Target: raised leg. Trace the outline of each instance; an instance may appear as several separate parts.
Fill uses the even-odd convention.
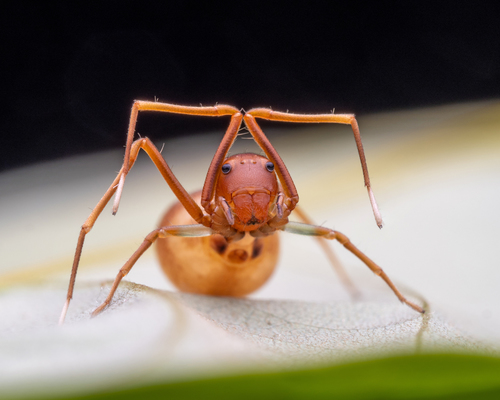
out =
[[[278,112],[265,108],[257,108],[249,111],[244,118],[248,128],[256,140],[270,158],[274,150],[258,125],[254,118],[260,118],[268,120],[301,123],[338,123],[351,125],[358,151],[362,168],[365,183],[377,225],[382,229],[383,223],[382,218],[371,187],[370,182],[367,165],[357,121],[353,114],[317,114],[313,115],[303,114],[297,114]],[[294,187],[289,174],[285,167],[279,163],[277,168],[277,172],[286,194],[288,195],[287,189],[293,193]],[[270,154],[266,152],[267,147]]]
[[[192,217],[198,222],[206,226],[210,226],[210,217],[204,214],[200,208],[182,186],[174,175],[156,147],[148,138],[138,140],[132,144],[129,154],[129,161],[127,164],[130,170],[134,164],[137,158],[139,150],[142,149],[147,152],[174,193]],[[117,185],[124,173],[122,168],[116,178],[98,203],[82,226],[78,241],[71,273],[67,297],[58,323],[63,324],[67,310],[72,297],[76,276],[86,234],[90,232],[97,219],[113,195],[117,190]]]
[[[410,301],[405,298],[392,282],[383,270],[379,266],[352,244],[346,236],[339,232],[327,228],[295,222],[290,222],[281,229],[285,231],[297,234],[322,237],[331,240],[338,240],[342,245],[356,256],[368,266],[374,273],[382,278],[402,303],[404,303],[416,311],[422,313],[426,312],[423,308]]]
[[[119,271],[114,282],[109,294],[103,303],[92,312],[92,317],[94,317],[103,311],[110,303],[121,281],[130,271],[137,261],[148,248],[159,238],[163,238],[169,236],[188,236],[193,237],[210,236],[213,232],[211,229],[200,224],[198,225],[174,226],[163,227],[155,230],[148,235],[146,237],[143,242],[130,258]]]
[[[183,106],[165,103],[146,101],[135,100],[131,111],[123,166],[113,206],[113,215],[117,212],[126,176],[131,167],[129,160],[139,111],[147,111],[204,116],[210,116],[214,117],[232,115],[237,114],[239,111],[234,107],[226,105],[220,105],[208,107],[199,107]]]
[[[352,281],[347,274],[342,264],[331,247],[328,244],[321,236],[315,236],[318,243],[326,255],[332,266],[335,271],[339,277],[342,283],[353,299],[358,298],[360,293]],[[313,221],[310,218],[303,210],[303,208],[299,206],[295,206],[294,213],[300,220],[306,224],[310,225],[314,225]]]

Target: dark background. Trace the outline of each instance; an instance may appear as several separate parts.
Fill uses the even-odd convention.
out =
[[[2,72],[0,170],[101,149],[118,148],[124,145],[131,103],[136,98],[189,105],[227,103],[247,109],[257,106],[271,106],[276,110],[296,112],[352,112],[358,114],[499,97],[500,91],[500,33],[499,10],[494,2],[301,2],[300,6],[263,2],[109,2],[98,4],[65,2],[13,2],[0,6]],[[224,129],[226,121],[197,117],[168,117],[149,114],[140,116],[138,131],[153,138],[161,138],[205,130]]]

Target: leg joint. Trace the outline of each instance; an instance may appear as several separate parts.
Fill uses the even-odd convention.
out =
[[[346,245],[351,242],[350,241],[349,238],[343,234],[337,231],[332,231],[334,238],[335,239],[345,246]]]

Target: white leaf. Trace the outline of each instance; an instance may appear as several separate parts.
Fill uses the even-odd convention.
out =
[[[177,293],[163,277],[152,252],[146,253],[126,278],[146,286],[123,282],[108,310],[92,320],[89,314],[107,295],[109,281],[155,225],[173,195],[150,161],[141,157],[127,179],[119,214],[112,218],[107,207],[86,240],[74,296],[65,326],[56,326],[63,303],[79,227],[113,179],[123,157],[121,151],[71,159],[8,172],[1,175],[0,280],[0,390],[4,393],[52,393],[103,388],[119,384],[124,386],[163,379],[178,379],[309,362],[334,361],[398,352],[410,352],[440,349],[498,352],[500,333],[498,246],[500,215],[498,204],[500,181],[499,104],[492,102],[365,117],[359,120],[373,186],[387,225],[380,232],[375,225],[362,183],[361,171],[349,128],[327,126],[271,137],[296,182],[304,208],[320,223],[343,232],[368,255],[377,261],[400,288],[413,287],[416,303],[428,298],[431,310],[424,318],[400,303],[384,284],[338,245],[338,253],[363,295],[359,302],[351,302],[315,243],[307,238],[283,234],[282,260],[275,275],[262,290],[246,299],[216,298]],[[198,190],[221,135],[170,140],[162,153],[188,190]]]

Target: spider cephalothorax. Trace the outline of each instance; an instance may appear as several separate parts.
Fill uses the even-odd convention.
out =
[[[279,186],[274,170],[274,164],[265,157],[249,153],[235,155],[225,160],[218,178],[215,199],[226,209],[227,222],[238,231],[250,231],[257,230],[271,218],[275,212]]]

